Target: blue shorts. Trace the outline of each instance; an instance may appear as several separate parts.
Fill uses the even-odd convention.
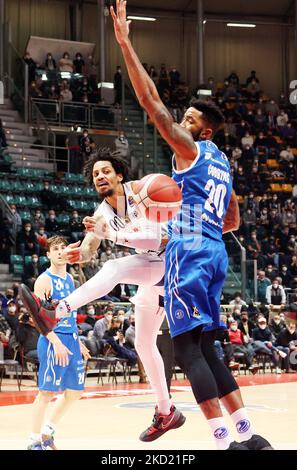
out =
[[[62,342],[72,353],[69,357],[69,365],[65,367],[55,364],[55,358],[54,349],[52,345],[46,337],[41,335],[39,338],[37,347],[39,360],[40,364],[38,377],[39,387],[40,390],[55,392],[62,391],[66,389],[77,390],[84,390],[84,362],[80,350],[78,335],[77,333],[68,334],[60,333],[56,333]]]
[[[171,336],[174,337],[204,324],[206,330],[212,330],[220,327],[220,301],[222,288],[226,277],[228,266],[228,258],[224,242],[204,237],[200,247],[196,249],[186,249],[182,240],[174,241],[170,240],[166,248],[165,291],[165,308],[170,328]]]

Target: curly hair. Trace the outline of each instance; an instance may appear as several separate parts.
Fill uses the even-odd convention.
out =
[[[126,161],[119,157],[119,151],[113,151],[108,147],[98,147],[93,155],[86,164],[84,168],[84,173],[86,176],[88,181],[92,186],[93,182],[93,169],[96,162],[102,161],[106,161],[110,162],[116,174],[121,174],[123,178],[122,183],[124,183],[129,180],[129,169],[128,165]]]
[[[222,127],[225,120],[224,116],[221,111],[213,102],[208,100],[206,101],[193,98],[190,102],[190,106],[198,110],[202,113],[202,119],[212,128],[214,134]]]

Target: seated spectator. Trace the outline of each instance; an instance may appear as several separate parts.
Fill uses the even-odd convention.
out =
[[[282,264],[281,270],[279,276],[280,276],[282,280],[282,284],[284,288],[290,288],[290,285],[293,277],[288,269],[288,266],[284,264],[283,266]]]
[[[127,329],[129,328],[130,324],[129,320],[126,317],[125,319],[126,310],[124,309],[120,309],[116,311],[116,315],[118,319],[121,323],[121,325],[120,327],[124,334],[125,335]]]
[[[120,329],[120,321],[116,317],[111,320],[111,324],[109,328],[105,332],[103,338],[113,350],[115,355],[119,358],[126,359],[128,366],[134,366],[137,361],[137,353],[129,348],[125,347],[125,340],[123,332]],[[110,354],[110,352],[107,353]]]
[[[294,156],[292,152],[291,153],[291,148],[292,147],[288,146],[280,152],[280,162],[284,161],[285,162],[289,162],[294,161]]]
[[[256,114],[254,122],[255,126],[255,130],[258,131],[264,130],[265,132],[267,129],[267,121],[266,116],[262,111],[261,109],[258,109]],[[256,143],[257,139],[256,139],[254,146],[260,145]]]
[[[19,254],[23,256],[27,255],[31,255],[34,254],[39,255],[40,250],[35,233],[34,232],[32,226],[30,222],[24,222],[23,229],[18,233],[17,238],[17,249]]]
[[[240,292],[236,292],[234,295],[234,299],[230,301],[230,305],[241,308],[243,306],[247,306],[246,302],[241,298],[241,294]]]
[[[38,232],[38,231],[40,227],[45,225],[45,218],[43,214],[39,208],[37,209],[35,209],[34,215],[32,221],[32,226],[34,230],[34,231]]]
[[[44,226],[40,226],[40,227],[36,234],[36,238],[40,248],[40,255],[45,256],[47,249],[47,241],[48,237],[46,233],[45,232],[45,228]]]
[[[43,206],[47,209],[53,209],[55,208],[57,203],[57,199],[55,193],[51,190],[49,181],[45,180],[44,182],[43,180],[43,189],[38,193],[38,197],[39,197]]]
[[[73,71],[73,63],[72,58],[71,60],[68,52],[66,52],[62,55],[64,56],[59,60],[59,68],[60,72],[67,72],[72,73]]]
[[[74,282],[76,288],[80,286],[86,282],[86,278],[80,265],[81,264],[73,264],[69,269],[69,275],[70,273],[73,278]]]
[[[289,122],[280,128],[280,134],[283,139],[286,143],[287,144],[293,147],[295,146],[296,140],[296,131],[292,126],[291,122]]]
[[[296,373],[296,359],[290,363],[291,356],[290,353],[297,350],[297,339],[296,324],[293,322],[288,322],[285,328],[282,329],[278,335],[275,344],[279,350],[286,354],[286,357],[283,358],[285,367],[286,373]]]
[[[46,98],[50,100],[58,100],[59,98],[59,94],[57,90],[55,85],[51,85],[46,95]]]
[[[60,99],[65,102],[69,102],[72,101],[73,97],[72,93],[70,89],[69,85],[66,85],[60,92]]]
[[[55,71],[57,67],[56,64],[56,62],[51,53],[49,52],[46,57],[45,64],[45,69],[48,71]]]
[[[272,333],[267,325],[267,320],[263,317],[259,317],[257,322],[257,326],[253,329],[252,333],[253,341],[252,345],[256,353],[264,353],[270,356],[273,363],[276,369],[276,373],[281,373],[281,370],[279,366],[280,362],[280,355],[277,349],[273,344],[274,338]],[[284,355],[281,351],[281,355],[284,356]]]
[[[170,84],[173,89],[175,89],[180,83],[180,73],[176,68],[176,66],[173,66],[170,71],[169,74]]]
[[[255,327],[255,323],[249,319],[249,316],[248,311],[246,307],[242,307],[240,315],[240,320],[238,324],[238,328],[243,334],[245,343],[249,343],[251,341],[252,337],[252,331]]]
[[[121,132],[120,130],[119,135],[115,140],[115,147],[118,152],[119,152],[119,156],[120,156],[125,159],[129,158],[130,151],[129,150],[129,144],[128,140],[125,136],[125,134],[122,130]]]
[[[94,326],[94,331],[93,335],[97,342],[101,342],[103,338],[105,333],[109,328],[110,330],[111,322],[111,321],[113,317],[113,310],[107,309],[104,314],[104,317],[96,321],[96,322]]]
[[[48,216],[45,221],[45,230],[47,233],[49,237],[50,237],[56,234],[56,232],[58,232],[60,227],[58,222],[57,222],[55,209],[54,211],[52,208],[48,213]]]
[[[89,134],[87,129],[83,129],[83,135],[80,140],[80,146],[82,154],[83,160],[83,165],[87,162],[90,157],[92,152],[95,147],[95,144],[92,138]]]
[[[271,113],[275,118],[279,113],[279,107],[275,100],[271,99],[270,101],[266,103],[265,108],[266,114],[267,114]]]
[[[16,231],[17,229],[17,234],[22,228],[22,220],[20,215],[15,204],[11,204],[10,207],[12,213],[14,218],[14,221],[10,220],[10,216],[7,217],[9,224],[11,221],[11,229],[9,229],[9,230],[12,236],[12,232],[14,223],[16,223],[17,226]]]
[[[254,142],[254,138],[250,135],[249,131],[247,131],[244,136],[243,138],[242,136],[241,143],[242,147],[244,147],[248,145],[251,147],[253,146]]]
[[[266,276],[265,271],[261,270],[259,271],[258,272],[258,301],[265,305],[266,301],[266,294],[267,288],[270,284],[271,286],[271,280],[267,277]]]
[[[278,335],[282,330],[282,329],[286,327],[285,321],[281,319],[280,315],[276,314],[271,320],[269,324],[269,328],[276,339]]]
[[[69,223],[72,241],[76,242],[80,240],[84,237],[84,226],[82,222],[82,218],[78,214],[77,210],[73,210],[72,213]]]
[[[99,268],[97,262],[95,258],[92,258],[85,266],[83,270],[85,275],[86,279],[87,280],[91,279],[99,270]]]
[[[29,263],[25,263],[24,272],[22,278],[23,281],[29,288],[32,292],[34,289],[34,284],[37,278],[44,270],[44,269],[40,264],[38,256],[34,253],[31,257],[32,261]]]
[[[250,98],[255,100],[259,99],[261,89],[259,84],[254,78],[247,86],[247,93]]]
[[[16,337],[23,351],[24,356],[29,359],[38,360],[37,347],[37,343],[39,338],[39,334],[35,327],[34,323],[32,319],[23,306],[20,311],[16,333]]]
[[[259,83],[259,79],[256,76],[256,71],[254,70],[252,70],[250,75],[247,79],[246,81],[246,85],[249,85],[252,81],[256,81],[254,82]]]
[[[271,306],[278,305],[284,307],[286,303],[286,295],[283,286],[281,286],[277,278],[276,278],[272,280],[272,285],[268,286],[266,292],[266,296],[267,304]]]
[[[255,352],[252,346],[249,342],[245,342],[244,336],[241,330],[239,330],[237,321],[233,320],[230,324],[229,335],[233,350],[234,353],[240,353],[244,354],[244,358],[246,366],[252,373],[256,373],[260,367],[252,362],[255,355]]]
[[[276,119],[277,123],[277,126],[280,128],[284,127],[287,124],[289,120],[287,113],[283,110],[282,109]]]
[[[105,262],[109,260],[117,259],[114,253],[112,251],[111,247],[107,247],[106,251],[105,252],[101,252],[100,257],[100,261]]]
[[[73,72],[81,75],[82,73],[83,75],[83,68],[85,64],[85,63],[81,54],[82,53],[78,53],[80,52],[76,53],[75,59],[73,62]]]
[[[247,245],[247,254],[249,258],[253,259],[257,259],[261,253],[261,243],[257,238],[257,232],[255,231],[251,231],[250,239],[248,240]]]
[[[4,359],[7,359],[8,359],[10,355],[9,352],[9,341],[12,331],[6,319],[2,313],[0,313],[0,347],[2,344],[2,347],[4,351]],[[0,357],[1,361],[3,358]]]
[[[7,308],[4,312],[4,316],[12,331],[13,332],[15,332],[17,328],[18,322],[18,317],[19,313],[18,312],[16,300],[12,299],[9,299],[7,303]]]

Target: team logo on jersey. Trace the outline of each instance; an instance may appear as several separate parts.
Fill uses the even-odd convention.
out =
[[[221,428],[216,429],[214,433],[214,436],[218,439],[223,439],[227,437],[228,433],[228,432],[227,428],[223,427],[219,427]]]
[[[129,196],[128,199],[128,203],[130,207],[133,207],[135,204],[135,202],[132,196]]]
[[[61,378],[57,379],[59,380],[56,380],[55,384],[56,386],[60,386],[61,384]]]
[[[201,316],[197,307],[195,306],[193,306],[193,317],[195,318],[199,318]]]
[[[68,319],[65,319],[63,322],[63,324],[68,325],[69,321],[68,323]]]
[[[181,319],[184,317],[184,312],[181,310],[177,310],[175,313],[175,317],[180,320]]]
[[[205,160],[208,160],[212,158],[212,153],[208,152],[206,152],[205,155]]]
[[[55,288],[58,291],[62,291],[60,290],[64,289],[64,284],[61,279],[55,279],[53,280]]]

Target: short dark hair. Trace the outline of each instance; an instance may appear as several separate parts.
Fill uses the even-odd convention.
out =
[[[122,184],[129,180],[129,169],[128,165],[126,161],[119,157],[119,151],[113,151],[107,147],[101,147],[96,149],[96,151],[90,159],[85,166],[84,171],[89,183],[92,185],[93,183],[93,168],[95,164],[100,161],[106,161],[110,162],[117,175],[120,174],[123,176]]]
[[[193,98],[190,102],[190,107],[193,107],[199,111],[203,114],[202,119],[212,128],[214,134],[221,128],[225,120],[224,116],[218,107],[211,101],[200,100]]]

